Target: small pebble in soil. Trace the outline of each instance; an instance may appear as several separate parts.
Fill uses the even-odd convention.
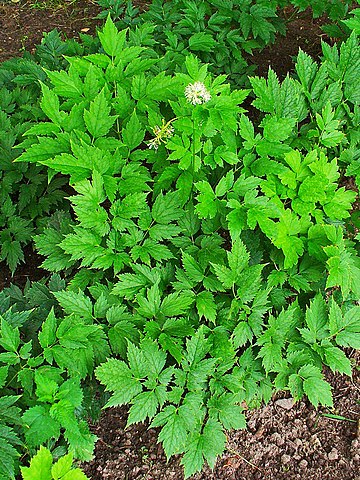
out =
[[[333,448],[328,454],[328,459],[331,461],[337,460],[339,455],[338,456],[338,452],[336,448]]]
[[[287,398],[285,399],[279,399],[275,401],[275,405],[276,405],[286,410],[290,410],[294,405],[294,403],[295,403],[293,398]]]
[[[290,463],[291,459],[291,457],[289,455],[285,454],[281,456],[281,461],[283,464],[287,464]]]
[[[293,443],[294,443],[295,447],[297,448],[301,447],[303,442],[302,441],[300,438],[296,438]]]
[[[300,469],[306,469],[308,465],[308,464],[307,460],[304,459],[300,461],[299,465]]]

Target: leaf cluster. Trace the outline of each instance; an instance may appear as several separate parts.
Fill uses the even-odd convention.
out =
[[[34,454],[38,447],[45,444],[62,456],[65,447],[75,458],[86,460],[91,458],[96,438],[90,431],[85,418],[90,412],[87,406],[88,384],[96,365],[105,360],[109,350],[106,337],[101,326],[97,325],[80,309],[78,315],[58,317],[54,310],[61,312],[55,297],[62,298],[64,282],[55,274],[47,286],[42,283],[32,283],[23,294],[17,287],[12,287],[0,293],[0,393],[1,397],[0,432],[0,448],[2,452],[0,466],[0,475],[4,478],[13,479],[18,471],[20,454]],[[36,306],[41,302],[42,307]]]

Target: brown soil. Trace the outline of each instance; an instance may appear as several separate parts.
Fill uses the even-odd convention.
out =
[[[207,468],[200,474],[193,476],[195,480],[360,480],[360,433],[359,429],[360,403],[360,371],[355,371],[353,379],[327,374],[333,387],[334,409],[331,413],[345,417],[347,420],[337,420],[322,416],[331,412],[326,409],[316,410],[306,402],[300,402],[293,406],[291,400],[278,397],[262,409],[248,413],[248,430],[229,432],[226,450],[213,471]],[[127,411],[124,407],[106,411],[97,426],[92,429],[100,439],[97,443],[94,460],[82,467],[92,480],[180,480],[184,478],[179,458],[172,458],[168,464],[162,448],[157,442],[157,430],[153,429],[148,430],[146,425],[135,425],[125,430]]]
[[[249,63],[253,63],[258,66],[256,74],[260,76],[266,76],[270,66],[277,73],[280,78],[284,78],[287,74],[293,70],[293,57],[297,55],[300,48],[311,56],[316,60],[321,54],[321,40],[329,42],[329,38],[324,33],[321,29],[321,26],[328,23],[328,19],[325,15],[317,19],[313,19],[311,10],[309,9],[299,14],[294,14],[294,7],[288,7],[281,13],[287,22],[287,31],[286,36],[279,36],[274,44],[267,47],[261,52],[256,52],[254,56],[248,58]]]
[[[100,7],[93,1],[89,0],[59,0],[53,0],[54,7],[50,9],[44,9],[44,4],[51,4],[51,0],[31,0],[14,3],[7,1],[5,4],[0,2],[0,62],[12,57],[22,55],[24,49],[33,52],[35,45],[39,44],[42,38],[44,32],[48,32],[56,28],[63,33],[65,38],[78,38],[80,33],[84,33],[91,34],[95,33],[96,26],[102,24],[102,20],[94,20],[100,11]]]
[[[95,0],[23,0],[18,3],[14,3],[8,0],[4,3],[0,1],[0,61],[16,56],[21,56],[24,50],[34,51],[34,47],[40,42],[44,32],[48,32],[56,28],[67,38],[78,38],[80,33],[93,34],[102,21],[95,18],[101,10]],[[317,59],[321,52],[321,40],[328,39],[320,27],[327,22],[327,18],[323,17],[313,20],[310,9],[291,18],[295,11],[289,6],[283,13],[284,18],[289,20],[286,37],[280,36],[275,44],[266,48],[261,52],[256,52],[254,56],[247,56],[248,62],[258,65],[257,75],[266,75],[270,65],[277,73],[281,79],[294,68],[292,57],[297,55],[299,47]],[[141,8],[149,0],[135,0],[134,3]],[[50,9],[41,8],[46,4],[50,4],[53,2],[54,7]]]

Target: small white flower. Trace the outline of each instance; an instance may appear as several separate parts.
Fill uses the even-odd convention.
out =
[[[185,96],[188,102],[194,104],[192,105],[202,104],[207,102],[211,99],[211,95],[202,82],[196,82],[193,84],[189,84],[185,89]]]
[[[159,140],[156,136],[155,138],[151,139],[148,143],[149,150],[150,149],[154,148],[153,149],[157,150],[160,144],[160,138]]]
[[[149,148],[150,149],[154,148],[156,151],[162,142],[165,143],[167,139],[171,137],[174,133],[174,129],[172,125],[170,123],[176,119],[173,119],[166,123],[164,119],[162,119],[162,124],[160,127],[158,126],[153,127],[153,132],[155,136],[154,138],[150,140],[147,144]]]

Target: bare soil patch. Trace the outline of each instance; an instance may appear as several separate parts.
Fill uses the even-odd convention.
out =
[[[65,0],[58,4],[54,3],[52,8],[44,8],[45,5],[49,5],[49,0],[32,0],[28,1],[15,3],[10,2],[0,3],[0,62],[10,58],[22,55],[25,49],[31,52],[33,52],[36,45],[40,43],[44,32],[48,32],[56,28],[62,32],[64,38],[78,38],[81,32],[91,34],[95,34],[96,26],[102,24],[102,21],[95,18],[100,11],[100,7],[94,2],[90,0],[77,0],[73,1]]]
[[[355,369],[353,380],[343,376],[335,376],[327,371],[327,376],[333,387],[334,408],[331,412],[327,409],[316,410],[304,400],[294,405],[285,395],[275,397],[268,405],[259,410],[248,412],[248,430],[229,432],[226,452],[218,461],[214,471],[206,469],[200,474],[193,476],[195,480],[360,480],[360,439],[359,435],[360,399],[360,371]],[[183,473],[179,458],[172,458],[168,464],[162,448],[157,442],[157,429],[148,429],[148,425],[135,425],[125,430],[127,415],[127,408],[114,408],[105,412],[93,430],[100,439],[97,443],[94,460],[83,466],[86,473],[94,480],[183,480]],[[346,420],[338,420],[324,416],[328,413],[346,418]],[[360,362],[359,354],[349,352],[354,362]]]

